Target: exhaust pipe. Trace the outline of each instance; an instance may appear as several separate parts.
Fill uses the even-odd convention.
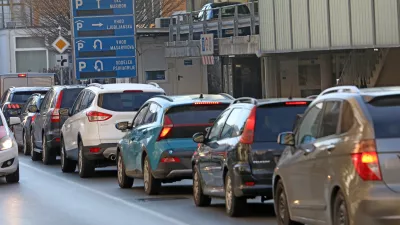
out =
[[[113,161],[117,160],[116,159],[116,155],[112,154],[111,156],[110,154],[110,159]]]

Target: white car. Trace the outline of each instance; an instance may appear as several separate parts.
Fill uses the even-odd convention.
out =
[[[18,149],[18,145],[14,137],[14,135],[9,128],[7,124],[4,116],[2,112],[0,112],[0,171],[0,177],[5,177],[7,183],[15,183],[19,182],[19,170]],[[19,117],[10,117],[10,126],[20,124],[21,122]]]
[[[63,125],[61,132],[61,168],[63,172],[68,173],[74,172],[77,164],[80,177],[85,178],[93,175],[96,167],[103,167],[115,165],[117,143],[126,133],[116,129],[115,124],[120,122],[133,120],[139,108],[149,99],[157,95],[165,95],[165,91],[155,83],[143,84],[131,84],[91,84],[80,93],[75,102],[71,110],[63,109],[59,110],[61,114],[68,114],[70,116]]]

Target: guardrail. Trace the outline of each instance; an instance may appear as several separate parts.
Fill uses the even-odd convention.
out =
[[[216,31],[216,35],[219,39],[225,36],[234,36],[253,35],[257,34],[256,26],[259,25],[258,8],[258,1],[252,1],[248,3],[232,5],[216,8],[212,8],[175,15],[170,18],[170,24],[169,41],[181,41],[181,35],[188,35],[187,40],[194,40],[194,34],[199,33],[211,33],[208,31]],[[244,30],[250,30],[247,32]]]

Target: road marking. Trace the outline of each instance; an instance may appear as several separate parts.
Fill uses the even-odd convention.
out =
[[[121,199],[116,197],[88,187],[84,185],[78,183],[55,175],[45,171],[21,162],[18,163],[23,166],[36,171],[43,174],[59,180],[76,186],[109,199],[118,202],[146,213],[150,214],[163,220],[168,221],[176,225],[188,225],[190,224],[175,219],[165,215],[145,208],[137,204]]]

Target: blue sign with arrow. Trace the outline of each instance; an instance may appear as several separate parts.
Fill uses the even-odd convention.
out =
[[[134,14],[133,0],[91,0],[93,1],[85,0],[72,0],[72,5],[73,9],[73,17],[86,16],[90,16],[111,15],[115,15]]]
[[[105,58],[98,58],[76,59],[76,75],[81,79],[106,78],[114,78],[112,77],[125,78],[134,77],[136,73],[136,64],[135,57],[123,57],[125,58],[117,57],[109,57]]]
[[[134,20],[132,16],[109,16],[105,17],[86,17],[76,18],[74,22],[75,33],[75,37],[82,37],[105,36],[123,36],[134,35]]]
[[[88,38],[79,38],[75,39],[75,49],[76,57],[79,58],[103,57],[124,56],[130,56],[134,55],[135,47],[135,41],[134,37],[129,36],[127,37],[110,37]]]

